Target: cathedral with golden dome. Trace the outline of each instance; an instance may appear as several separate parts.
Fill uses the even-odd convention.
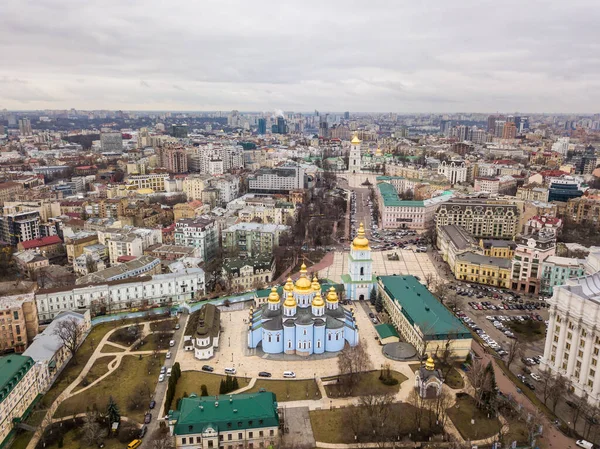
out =
[[[360,224],[357,235],[352,242],[348,259],[348,273],[341,276],[345,289],[346,297],[352,300],[368,300],[372,289],[374,288],[376,281],[372,268],[373,262],[371,255],[371,250],[368,239],[366,237],[363,223]]]
[[[286,353],[306,356],[328,352],[336,352],[342,350],[346,342],[353,347],[359,343],[358,329],[353,310],[344,308],[340,303],[335,287],[320,284],[315,276],[311,282],[305,263],[301,266],[299,278],[294,283],[290,277],[282,288],[273,287],[268,295],[267,301],[256,309],[251,309],[248,324],[248,347],[254,349],[260,345],[265,353],[270,354]]]

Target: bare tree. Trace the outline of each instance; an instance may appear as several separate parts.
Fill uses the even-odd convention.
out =
[[[150,449],[174,449],[174,444],[173,439],[170,435],[167,428],[160,428],[155,431],[151,436],[150,441]]]
[[[426,285],[428,289],[429,289],[434,279],[434,278],[433,274],[429,272],[425,276]]]
[[[76,351],[83,334],[83,329],[79,324],[76,319],[72,317],[68,319],[60,320],[53,332],[53,335],[57,336],[70,353],[73,360],[73,364],[77,365],[76,355]]]
[[[536,408],[533,412],[529,412],[525,407],[522,411],[522,418],[524,422],[527,429],[528,435],[528,442],[530,446],[538,433],[539,434],[540,427],[544,423],[545,417],[544,413],[540,410]]]
[[[589,405],[587,409],[586,418],[586,423],[584,427],[584,435],[586,439],[589,439],[591,430],[593,425],[597,423],[600,417],[600,410],[597,406],[593,406]]]
[[[96,446],[106,435],[106,430],[99,424],[98,419],[97,413],[89,410],[86,414],[82,428],[83,439],[87,446]]]
[[[425,399],[420,395],[418,390],[413,388],[410,392],[408,398],[407,402],[413,406],[415,415],[414,414],[415,420],[415,425],[420,433],[422,425],[422,421],[425,407],[424,406]]]
[[[46,444],[47,432],[46,432],[53,422],[52,415],[49,410],[45,410],[45,414],[41,421],[37,426],[37,431],[40,436],[40,440],[45,448]]]
[[[553,412],[556,413],[556,407],[560,399],[564,397],[567,393],[569,389],[569,384],[567,380],[562,376],[554,376],[552,380],[550,391],[550,398]]]
[[[506,367],[509,369],[514,360],[519,358],[523,352],[521,343],[518,339],[514,338],[510,342],[508,348],[508,352],[506,360]]]
[[[475,400],[478,408],[481,408],[483,396],[489,388],[488,384],[490,379],[487,372],[486,367],[480,360],[475,360],[470,369],[471,370],[467,371],[467,376],[472,386],[475,391]]]
[[[370,358],[363,345],[359,344],[353,347],[346,345],[342,351],[338,355],[338,365],[341,376],[343,386],[346,394],[351,394],[359,380],[360,373],[369,370],[372,366]]]
[[[581,415],[585,415],[587,412],[587,393],[583,396],[576,396],[573,401],[573,405],[571,408],[571,420],[574,431],[578,421]]]
[[[551,396],[551,392],[553,384],[553,378],[549,370],[541,372],[542,376],[541,384],[542,388],[542,397],[545,404],[547,405],[548,400]]]
[[[435,407],[434,409],[436,417],[441,427],[444,428],[446,422],[447,416],[446,410],[450,407],[454,400],[453,396],[447,389],[443,387],[439,394],[435,397]]]

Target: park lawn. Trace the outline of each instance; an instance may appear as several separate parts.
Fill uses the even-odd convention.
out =
[[[124,332],[115,332],[109,336],[108,341],[120,344],[127,347],[133,344],[136,341],[131,339],[129,335]],[[140,336],[143,328],[143,324],[133,324],[129,327],[137,326]]]
[[[73,396],[62,402],[55,413],[56,418],[69,416],[75,413],[84,413],[88,407],[92,407],[95,403],[99,410],[105,410],[110,396],[112,396],[123,416],[127,416],[141,423],[144,415],[144,410],[137,410],[130,413],[127,409],[127,403],[128,397],[142,386],[146,386],[150,392],[154,392],[157,383],[160,370],[164,363],[166,357],[162,353],[157,358],[148,373],[148,359],[154,356],[146,354],[141,360],[136,356],[124,356],[118,368],[97,384],[81,393]]]
[[[108,366],[116,357],[114,356],[104,356],[96,359],[96,360],[86,375],[84,380],[72,391],[76,392],[90,384],[105,374],[109,371]]]
[[[273,380],[262,379],[257,380],[253,388],[247,391],[248,393],[255,392],[259,392],[261,388],[276,394],[277,400],[279,402],[313,399],[321,399],[321,394],[315,381],[310,379],[306,380]]]
[[[380,370],[361,373],[358,383],[354,390],[353,396],[361,396],[369,394],[383,394],[390,393],[394,394],[398,392],[402,383],[407,380],[406,376],[396,371],[390,371],[393,377],[398,380],[398,384],[394,385],[385,385],[379,380]],[[340,386],[333,384],[325,385],[325,389],[329,397],[340,397]]]
[[[141,342],[140,345],[135,347],[132,351],[143,351],[164,350],[169,349],[169,343],[172,339],[174,334],[173,332],[166,332],[162,333],[155,333],[147,335]],[[159,334],[162,338],[157,340]]]
[[[177,320],[176,318],[170,318],[172,319],[160,320],[151,323],[150,326],[151,332],[162,331],[170,331],[174,330]]]
[[[546,327],[544,322],[529,320],[523,322],[517,321],[512,321],[508,324],[512,331],[516,333],[519,338],[528,341],[536,341],[545,338],[545,329]]]
[[[225,375],[211,373],[200,371],[182,371],[181,375],[177,383],[177,387],[174,397],[174,403],[179,398],[183,397],[184,393],[190,394],[194,393],[199,396],[201,395],[201,385],[206,385],[208,394],[210,396],[214,396],[219,394],[220,380],[225,379]],[[238,381],[240,388],[245,387],[248,383],[250,379],[245,379],[238,376]]]
[[[315,441],[324,443],[341,444],[348,444],[355,443],[354,435],[352,431],[347,428],[347,424],[344,419],[344,413],[352,413],[352,409],[357,407],[346,407],[340,408],[308,411],[314,436]],[[415,411],[412,405],[405,403],[393,403],[391,416],[402,416],[403,418],[399,423],[397,430],[399,436],[405,437],[411,434],[413,441],[419,441],[420,437],[424,440],[428,440],[428,435],[440,433],[443,429],[439,428],[431,429],[429,425],[429,419],[424,415],[421,422],[421,432],[418,431],[415,419]]]
[[[93,327],[88,336],[76,352],[77,358],[77,365],[71,359],[51,388],[44,396],[42,400],[43,407],[49,407],[56,399],[79,375],[95,350],[97,345],[107,333],[123,323],[117,321],[109,323],[103,323]]]
[[[504,441],[508,441],[510,445],[513,441],[517,441],[517,445],[526,445],[528,441],[528,432],[527,428],[526,423],[518,419],[507,419],[509,426],[509,430],[505,436]]]
[[[460,373],[456,367],[452,367],[446,376],[445,383],[447,385],[452,389],[460,389],[464,388],[464,380]],[[414,372],[418,371],[421,366],[418,362],[413,364],[409,364],[409,368]],[[440,367],[441,371],[445,371],[445,369]]]
[[[100,353],[116,353],[125,352],[125,349],[116,346],[108,343],[107,343],[102,346]]]
[[[26,449],[30,441],[33,436],[33,432],[27,431],[21,431],[14,439],[12,445],[11,443],[10,449]]]
[[[78,438],[78,432],[75,428],[65,433],[63,437],[63,444],[62,449],[83,449],[89,447],[82,440]],[[104,449],[123,449],[124,444],[119,442],[117,438],[105,438],[103,441],[104,445]],[[47,446],[47,449],[59,449],[58,443]]]
[[[447,410],[447,414],[465,440],[477,440],[491,437],[498,434],[501,428],[501,424],[497,417],[487,418],[487,414],[481,410],[477,409],[474,398],[467,396],[462,396],[456,399],[456,404]],[[473,418],[475,424],[470,424]]]

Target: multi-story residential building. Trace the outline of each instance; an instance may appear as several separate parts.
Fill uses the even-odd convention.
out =
[[[501,258],[512,260],[517,244],[513,241],[508,240],[490,239],[480,239],[479,246],[485,256]]]
[[[542,264],[541,293],[550,297],[553,293],[553,289],[557,286],[564,285],[568,279],[578,278],[585,274],[585,268],[584,261],[579,259],[573,258],[554,256],[549,256]]]
[[[557,236],[562,228],[563,222],[561,218],[550,216],[537,216],[537,215],[528,219],[523,227],[523,234],[531,234],[536,233],[543,229],[549,229],[553,231]]]
[[[249,177],[249,191],[261,193],[275,193],[288,192],[292,190],[301,189],[305,188],[305,176],[304,169],[299,165],[289,165],[272,168],[261,168]]]
[[[498,201],[479,199],[452,199],[441,204],[437,210],[435,219],[438,226],[443,226],[451,224],[456,224],[461,226],[470,234],[476,237],[483,238],[487,237],[512,239],[518,231],[519,215],[519,211],[518,206]]]
[[[25,190],[22,184],[15,182],[5,182],[0,184],[0,200],[4,203],[12,200],[18,195],[20,194]]]
[[[30,136],[32,135],[32,131],[31,122],[29,118],[20,118],[18,124],[19,122],[19,131],[22,136]]]
[[[218,247],[219,230],[214,219],[206,217],[199,217],[192,219],[182,219],[177,221],[175,229],[175,245],[193,247],[198,249],[198,257],[205,261],[210,261],[214,256]]]
[[[511,281],[511,260],[503,258],[487,256],[473,252],[466,252],[456,256],[455,266],[451,268],[456,278],[460,280],[505,288],[509,288]]]
[[[32,240],[23,241],[18,244],[16,248],[20,251],[27,250],[33,250],[38,252],[49,259],[57,257],[61,257],[65,255],[65,248],[63,243],[59,236],[54,235],[52,236],[43,237]]]
[[[416,349],[418,354],[437,354],[449,349],[451,358],[458,360],[464,360],[470,352],[472,337],[470,331],[439,301],[414,276],[402,275],[400,276],[379,276],[376,288],[382,294],[384,307],[388,313],[392,323],[404,340],[413,345]]]
[[[579,197],[581,198],[570,199],[567,203],[563,217],[577,224],[582,224],[596,228],[600,227],[600,200],[586,197]]]
[[[83,276],[94,272],[103,270],[107,268],[108,252],[106,246],[99,244],[93,244],[95,245],[86,246],[82,254],[73,260],[73,269],[76,274]]]
[[[452,198],[452,194],[445,194],[425,200],[401,200],[396,190],[393,185],[387,182],[382,182],[377,185],[377,200],[379,205],[380,219],[380,226],[384,229],[425,229],[434,224],[435,212],[438,207]]]
[[[13,256],[14,260],[19,271],[23,276],[32,279],[36,279],[38,271],[43,268],[49,266],[49,259],[34,250],[25,250],[14,253]]]
[[[238,211],[239,220],[247,223],[259,220],[263,223],[283,224],[287,224],[290,219],[294,220],[296,209],[292,203],[280,202],[271,207],[261,206],[248,206]]]
[[[487,178],[481,177],[475,178],[474,187],[474,192],[487,192],[493,194],[512,194],[516,189],[516,179],[510,175],[500,176],[501,177]]]
[[[600,370],[598,366],[600,357],[600,335],[598,331],[600,327],[600,273],[597,269],[600,265],[600,254],[596,252],[589,254],[586,264],[597,268],[592,274],[578,278],[566,279],[564,285],[554,287],[552,297],[548,299],[549,307],[549,323],[547,327],[544,355],[542,359],[541,367],[549,370],[552,374],[565,377],[570,383],[575,394],[581,397],[585,397],[590,404],[596,406],[600,405]]]
[[[39,212],[41,222],[46,222],[51,219],[59,216],[64,213],[61,209],[61,202],[50,200],[37,200],[35,201],[5,201],[3,207],[4,213],[12,213],[36,211]]]
[[[138,189],[149,189],[155,192],[163,192],[166,190],[165,186],[165,182],[170,178],[169,174],[157,174],[135,175],[127,177],[126,182],[128,184],[134,186]]]
[[[13,434],[16,422],[23,422],[31,411],[30,407],[39,393],[38,383],[36,377],[37,372],[34,367],[35,363],[31,357],[15,354],[11,354],[0,357],[0,446],[4,447]]]
[[[204,175],[191,175],[186,177],[183,182],[183,192],[186,194],[188,201],[202,200],[202,192],[206,189],[210,187],[210,181],[212,178],[212,176],[203,174]]]
[[[78,323],[77,324],[81,330],[79,343],[82,342],[91,326],[90,310],[81,313],[73,312],[64,312],[60,314],[40,333],[33,340],[33,341],[23,354],[25,356],[31,357],[35,363],[36,375],[40,393],[45,392],[51,385],[62,368],[71,359],[71,353],[62,340],[57,336],[56,331],[63,321]]]
[[[238,176],[228,175],[224,175],[217,178],[212,179],[210,183],[212,188],[216,188],[219,192],[219,201],[221,205],[225,205],[237,198],[239,195],[239,191],[240,185]]]
[[[101,151],[104,153],[123,153],[123,140],[121,132],[104,132],[100,134]]]
[[[52,289],[42,289],[35,293],[39,320],[50,320],[60,313],[66,311],[80,311],[91,308],[92,314],[103,313],[108,313],[135,308],[143,308],[155,305],[164,306],[170,303],[182,303],[205,293],[205,278],[204,271],[199,268],[188,268],[183,272],[146,276],[97,284],[56,288]]]
[[[217,448],[229,449],[240,448],[262,448],[275,447],[279,440],[279,432],[280,420],[276,397],[274,393],[265,391],[257,393],[244,393],[233,395],[199,397],[195,393],[181,400],[176,411],[169,411],[167,419],[171,435],[175,436],[175,445],[176,449]]]
[[[140,257],[124,263],[120,263],[105,269],[88,274],[76,280],[76,285],[83,285],[125,279],[144,275],[161,274],[161,268],[160,259],[150,256],[144,255]]]
[[[531,201],[535,201],[548,202],[549,193],[548,189],[538,184],[527,184],[517,189],[516,198],[523,200]]]
[[[548,201],[557,201],[566,202],[572,199],[582,197],[584,192],[580,188],[580,184],[578,180],[570,177],[565,177],[561,179],[554,179],[549,182],[549,192]]]
[[[476,240],[471,236],[461,227],[457,225],[448,225],[446,226],[439,226],[437,229],[437,246],[441,254],[444,261],[448,263],[449,266],[453,271],[456,264],[456,257],[461,254],[470,251],[475,251],[478,249]]]
[[[158,161],[158,166],[166,169],[170,173],[188,173],[188,160],[186,150],[182,146],[166,145],[165,146],[158,148],[156,152]]]
[[[214,174],[220,174],[234,170],[238,170],[244,167],[244,151],[242,146],[234,145],[217,145],[210,144],[192,148],[188,156],[188,163],[190,171],[199,173],[208,174],[213,170],[220,170],[220,172]],[[219,169],[215,169],[214,164],[210,162],[217,162]]]
[[[0,332],[0,351],[5,352],[10,351],[23,352],[38,332],[38,316],[34,294],[37,284],[30,282],[20,282],[15,286],[15,282],[5,282],[0,284],[0,290],[3,294],[0,298],[0,324],[2,329]]]
[[[256,256],[260,254],[272,254],[275,247],[279,246],[279,241],[280,235],[290,229],[289,226],[272,224],[252,223],[238,223],[222,231],[222,245],[224,249],[239,250],[240,255],[245,256]]]
[[[438,174],[445,176],[450,182],[452,184],[462,183],[467,181],[467,168],[463,162],[453,162],[447,163],[444,160],[438,167]]]
[[[108,249],[110,264],[112,265],[116,264],[119,257],[126,256],[141,257],[143,254],[143,241],[138,235],[131,233],[127,234],[116,234],[111,236],[110,239],[105,240],[105,243]]]
[[[10,214],[5,214],[0,217],[0,238],[5,242],[15,246],[20,242],[41,238],[40,229],[40,214],[36,211],[27,211]]]
[[[73,263],[74,259],[82,255],[85,247],[97,244],[99,242],[98,238],[98,234],[95,232],[81,231],[69,237],[65,237],[65,245],[67,254],[67,258],[69,263]]]
[[[275,258],[271,255],[261,255],[247,259],[236,258],[234,259],[226,259],[223,264],[223,277],[229,280],[233,286],[242,291],[254,290],[263,288],[273,280],[273,276],[275,272]]]
[[[542,274],[542,264],[548,257],[556,255],[556,235],[552,230],[544,229],[535,234],[518,236],[516,240],[517,245],[512,263],[511,288],[514,290],[524,292],[530,294],[538,294],[540,290],[540,281]]]

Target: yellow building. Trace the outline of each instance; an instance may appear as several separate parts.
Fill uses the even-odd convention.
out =
[[[68,262],[73,264],[73,260],[83,254],[83,251],[85,247],[96,244],[99,242],[97,235],[87,235],[79,238],[77,237],[65,237],[65,245],[67,254]]]
[[[491,239],[480,239],[479,245],[482,250],[484,255],[490,257],[507,259],[511,260],[513,258],[516,245],[514,241]]]
[[[472,252],[467,252],[457,256],[454,268],[454,274],[457,279],[468,282],[476,283],[505,288],[510,288],[511,272],[512,261],[508,259],[483,255]]]

